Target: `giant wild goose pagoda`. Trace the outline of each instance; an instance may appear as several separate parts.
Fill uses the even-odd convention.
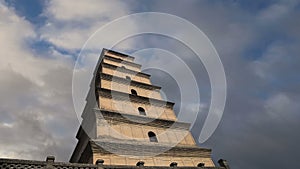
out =
[[[88,94],[86,98],[86,104],[81,116],[82,121],[76,136],[78,142],[72,154],[69,162],[56,162],[54,156],[48,156],[45,161],[24,160],[16,159],[0,159],[0,168],[7,169],[15,168],[30,169],[44,168],[53,169],[106,169],[118,168],[122,169],[139,168],[187,168],[230,169],[226,160],[219,159],[217,167],[213,162],[211,156],[211,149],[198,147],[189,129],[191,124],[178,121],[173,109],[174,103],[168,101],[163,99],[160,93],[161,87],[153,85],[150,80],[150,75],[141,72],[141,65],[134,62],[134,57],[122,53],[107,49],[103,49],[95,69]]]

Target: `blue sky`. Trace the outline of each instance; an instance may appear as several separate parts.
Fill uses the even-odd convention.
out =
[[[40,17],[40,15],[43,11],[43,8],[45,4],[45,2],[40,0],[19,1],[13,0],[8,0],[4,1],[6,2],[8,6],[15,8],[16,13],[21,16],[23,16],[28,20],[33,23],[37,24],[41,22],[42,22],[42,17]]]
[[[208,0],[191,0],[185,1],[175,0],[141,0],[116,1],[92,0],[65,1],[53,0],[30,0],[26,1],[8,0],[0,0],[0,44],[1,48],[0,73],[0,157],[44,160],[47,155],[53,154],[61,161],[68,161],[76,142],[75,136],[79,123],[73,107],[72,96],[72,78],[75,62],[84,43],[100,27],[120,17],[138,12],[159,12],[172,14],[188,20],[204,32],[212,42],[218,52],[224,67],[227,81],[227,101],[222,120],[212,137],[201,146],[213,148],[213,160],[223,158],[228,160],[233,169],[244,168],[255,168],[259,169],[292,167],[298,165],[300,136],[298,132],[300,125],[299,121],[300,81],[299,75],[300,69],[300,47],[300,3],[296,0],[260,0],[256,1],[224,0],[220,1]],[[152,35],[143,35],[126,39],[115,46],[116,50],[131,53],[148,48],[160,48],[174,53],[183,59],[196,75],[196,80],[199,85],[199,90],[203,97],[201,104],[202,111],[197,120],[197,125],[192,128],[193,136],[198,137],[205,118],[210,98],[210,88],[209,79],[204,66],[200,63],[194,63],[188,58],[196,58],[195,54],[179,42],[171,38]],[[153,75],[152,81],[156,84],[162,86],[167,96],[171,101],[180,102],[177,94],[171,94],[179,88],[172,83],[173,79],[161,72],[150,70]],[[139,28],[139,23],[133,23],[118,29],[111,30],[111,34],[107,35],[107,41],[112,36],[125,30],[134,30]],[[195,105],[191,102],[183,106],[184,111],[192,111]],[[160,67],[159,62],[152,60]]]

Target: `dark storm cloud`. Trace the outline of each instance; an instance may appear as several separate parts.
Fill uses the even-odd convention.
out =
[[[299,129],[299,107],[298,103],[300,99],[299,87],[300,79],[298,75],[300,71],[299,52],[299,32],[297,19],[299,15],[299,5],[297,1],[277,1],[266,3],[254,13],[246,8],[245,4],[241,4],[237,1],[218,2],[204,1],[196,1],[172,3],[169,1],[157,2],[150,10],[171,13],[187,19],[204,31],[212,41],[219,53],[225,69],[228,85],[228,91],[226,107],[221,123],[211,139],[201,146],[213,147],[213,156],[215,161],[219,158],[224,158],[228,160],[232,168],[262,168],[283,168],[297,166],[297,160],[300,156],[298,143],[300,139],[297,129]],[[198,122],[199,127],[194,127],[192,131],[197,138],[203,124]],[[171,52],[178,53],[177,48],[170,48]],[[165,45],[157,41],[156,46]],[[203,117],[199,117],[199,122],[203,122]],[[162,81],[164,78],[156,77]]]

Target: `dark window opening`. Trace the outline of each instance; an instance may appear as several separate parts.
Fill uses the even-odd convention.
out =
[[[157,138],[154,132],[150,131],[149,133],[148,131],[148,137],[149,135],[150,142],[158,142]]]
[[[140,107],[139,107],[138,110],[140,115],[144,115],[145,117],[146,113],[145,111],[144,108]]]
[[[132,89],[131,90],[131,94],[137,96],[137,94],[136,90]]]
[[[132,79],[128,76],[126,76],[126,79],[130,81]]]

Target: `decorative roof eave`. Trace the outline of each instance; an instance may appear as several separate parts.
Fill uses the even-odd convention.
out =
[[[123,155],[126,155],[137,156],[137,154],[140,156],[151,156],[156,155],[160,156],[185,157],[194,157],[207,158],[211,158],[211,149],[203,148],[201,148],[196,146],[176,145],[178,146],[163,144],[161,143],[145,142],[133,140],[123,141],[125,140],[119,140],[115,138],[111,138],[99,137],[100,138],[90,141],[90,142],[93,154],[94,153],[101,153],[106,154],[119,153]]]
[[[81,125],[80,125],[76,135],[76,138],[79,139],[82,135],[84,131],[83,130]]]
[[[70,158],[69,162],[73,162],[78,161],[78,157],[79,159],[78,155],[82,149],[83,148],[84,148],[88,145],[87,143],[84,147],[81,142],[78,141],[75,147],[75,148],[72,153]]]
[[[114,62],[121,63],[135,67],[140,68],[142,67],[142,65],[132,62],[124,60],[117,58],[112,57],[108,55],[105,55],[103,59],[106,59]]]
[[[103,62],[101,63],[102,67],[108,68],[119,71],[124,73],[128,73],[136,75],[142,77],[149,78],[151,75],[144,73],[132,70],[125,68],[120,67],[106,63]]]
[[[100,75],[101,79],[109,80],[111,81],[115,81],[125,84],[129,85],[128,84],[139,87],[152,90],[158,90],[162,88],[158,86],[157,86],[144,83],[132,80],[130,80],[123,78],[115,76],[109,75],[110,74],[101,73]]]
[[[134,59],[134,57],[129,55],[118,52],[110,49],[105,49],[104,47],[104,49],[106,52],[115,54],[122,57],[128,57]]]
[[[113,99],[123,100],[127,100],[130,99],[130,101],[141,103],[143,103],[155,105],[163,107],[165,107],[165,106],[172,109],[175,103],[170,102],[156,99],[140,96],[133,95],[128,93],[118,92],[120,91],[111,90],[103,88],[97,88],[97,89],[99,96],[102,96],[108,98],[112,98],[112,94],[113,95]]]
[[[189,130],[190,124],[188,123],[171,120],[163,119],[159,119],[146,116],[141,116],[129,114],[127,114],[111,111],[100,109],[95,108],[94,110],[96,113],[96,117],[100,119],[111,120],[127,123],[142,125],[145,124],[149,126],[159,127],[166,128],[174,129]]]

